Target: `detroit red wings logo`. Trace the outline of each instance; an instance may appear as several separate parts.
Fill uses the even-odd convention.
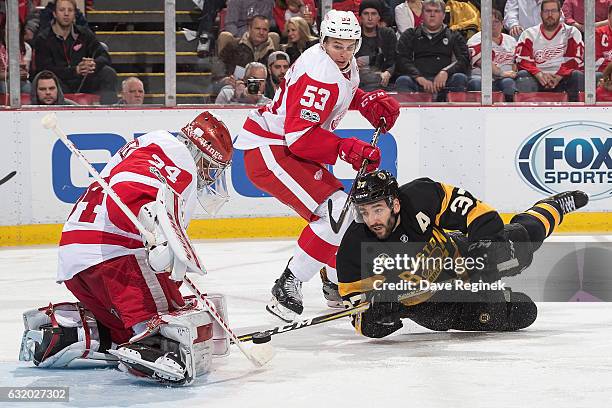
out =
[[[548,47],[538,50],[534,51],[534,57],[536,64],[542,64],[546,62],[550,62],[551,60],[556,59],[564,55],[566,46],[564,45],[560,45],[558,46],[554,46]]]
[[[499,66],[508,65],[512,65],[514,61],[514,54],[509,52],[505,50],[494,50],[493,53],[493,60],[495,64]]]

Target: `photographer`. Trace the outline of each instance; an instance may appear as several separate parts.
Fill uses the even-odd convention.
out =
[[[262,64],[258,62],[251,62],[246,66],[244,78],[240,80],[236,80],[234,84],[228,85],[221,89],[214,103],[220,105],[237,104],[264,105],[272,101],[264,95],[265,84],[267,77],[267,68]]]

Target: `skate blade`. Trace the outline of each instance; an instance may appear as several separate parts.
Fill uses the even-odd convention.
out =
[[[163,367],[142,359],[133,353],[129,353],[122,350],[108,350],[109,353],[115,355],[121,362],[131,369],[135,370],[140,373],[143,374],[139,369],[132,366],[135,365],[140,365],[152,370],[159,379],[178,382],[185,380],[185,374],[180,370],[174,370],[170,367]]]
[[[273,315],[284,321],[288,323],[292,323],[295,319],[297,315],[295,312],[279,304],[274,296],[266,306],[266,310]]]
[[[338,309],[344,309],[345,307],[342,301],[331,300],[327,300],[327,305],[329,308]]]

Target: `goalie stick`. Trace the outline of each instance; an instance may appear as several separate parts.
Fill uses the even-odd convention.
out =
[[[356,176],[339,217],[337,221],[333,218],[333,204],[331,199],[328,200],[328,213],[332,230],[337,234],[340,230],[345,218],[351,203],[351,197],[353,196],[357,180],[365,173],[368,161],[367,159],[364,159],[360,168]],[[373,135],[370,145],[376,147],[380,133],[386,124],[385,119],[381,117]]]
[[[124,204],[116,193],[100,175],[83,154],[68,138],[64,132],[58,127],[56,114],[50,113],[42,118],[41,123],[44,128],[52,130],[60,139],[65,146],[71,151],[89,172],[93,178],[97,181],[104,191],[116,204],[135,226],[143,236],[146,242],[150,244],[155,244],[155,240],[153,234],[145,229],[145,228],[132,211]],[[213,317],[228,335],[233,343],[237,345],[240,351],[257,367],[261,367],[271,360],[275,352],[269,344],[260,344],[255,348],[247,349],[234,333],[229,326],[217,312],[214,306],[185,274],[183,280],[186,285],[203,303]],[[162,182],[164,186],[168,185]]]

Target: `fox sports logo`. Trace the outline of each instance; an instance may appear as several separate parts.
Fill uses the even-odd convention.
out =
[[[517,169],[523,180],[536,190],[545,194],[554,194],[562,191],[579,189],[584,191],[594,200],[606,198],[612,196],[612,124],[589,121],[572,121],[554,124],[541,129],[530,135],[519,148],[516,159]]]

